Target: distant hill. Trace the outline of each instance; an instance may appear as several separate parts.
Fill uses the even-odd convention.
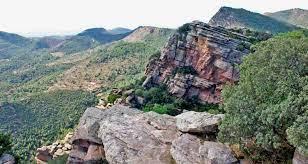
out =
[[[0,31],[0,39],[2,42],[6,42],[17,46],[25,46],[31,43],[31,40],[22,36],[16,34],[4,32],[2,31]]]
[[[73,53],[92,48],[100,44],[104,44],[119,40],[127,36],[130,32],[127,33],[115,34],[103,28],[92,28],[84,31],[74,36],[67,40],[56,49],[55,51],[60,51],[69,54],[69,53]]]
[[[117,27],[119,28],[115,28],[107,31],[110,33],[113,34],[122,34],[131,32],[132,30],[125,28]]]
[[[132,33],[123,39],[124,41],[133,42],[140,41],[144,41],[152,38],[152,39],[157,37],[164,36],[168,34],[173,31],[172,29],[162,28],[155,27],[149,26],[141,26],[137,28],[132,32]]]
[[[32,40],[16,34],[0,31],[0,60],[9,58],[19,53],[22,53],[28,50],[29,49],[33,48],[32,45],[34,45]]]
[[[264,14],[275,19],[285,22],[295,25],[296,25],[300,27],[308,28],[308,10],[301,9],[298,8],[292,9],[280,11],[272,13],[266,13]]]
[[[36,46],[38,48],[54,48],[58,47],[66,41],[66,40],[70,38],[70,36],[45,36],[47,37],[36,38],[37,41]]]
[[[282,22],[267,16],[257,13],[251,12],[247,10],[243,9],[238,9],[227,7],[223,7],[219,9],[219,10],[211,19],[209,22],[210,25],[215,26],[221,26],[227,28],[248,28],[253,30],[265,32],[276,33],[291,31],[292,30],[297,29],[297,27],[288,23]]]

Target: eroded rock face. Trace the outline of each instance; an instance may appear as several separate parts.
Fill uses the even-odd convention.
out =
[[[180,130],[181,132],[200,133],[214,133],[218,131],[218,125],[221,121],[223,119],[223,115],[222,114],[218,115],[215,115],[205,112],[200,113],[200,112],[189,111],[176,116],[176,125],[179,131]]]
[[[247,38],[240,34],[229,31],[221,27],[212,27],[204,23],[196,21],[188,25],[188,31],[180,33],[176,33],[170,38],[168,43],[162,51],[160,59],[150,61],[146,69],[147,78],[143,86],[148,86],[152,84],[156,84],[163,83],[167,84],[170,92],[179,97],[189,97],[187,98],[197,97],[204,102],[215,103],[221,102],[220,95],[223,84],[237,82],[239,77],[239,73],[233,65],[241,63],[241,58],[250,52],[243,44],[250,45]],[[177,74],[174,70],[186,67],[191,67],[198,73],[195,75],[183,74],[185,75]]]
[[[179,153],[172,153],[172,147],[181,146],[180,149],[193,146],[192,150],[195,146],[197,153],[204,142],[203,138],[200,139],[192,135],[194,139],[193,143],[200,143],[196,146],[189,143],[193,142],[180,137],[185,136],[177,127],[177,118],[169,115],[162,115],[152,112],[144,113],[136,109],[118,104],[106,110],[102,110],[95,108],[91,108],[87,109],[80,121],[78,126],[72,139],[73,147],[69,157],[68,163],[93,163],[105,160],[112,164],[117,163],[148,164],[148,163],[163,164],[167,164],[174,163],[174,160]],[[193,156],[186,159],[181,159],[181,161],[188,163],[196,159]],[[205,130],[200,133],[207,133]],[[197,122],[203,120],[193,121],[191,122]]]

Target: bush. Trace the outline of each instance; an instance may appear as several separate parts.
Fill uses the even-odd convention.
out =
[[[186,33],[190,30],[190,26],[189,23],[187,23],[178,28],[178,32],[181,33],[188,34]]]
[[[121,95],[113,94],[115,93],[110,93],[107,98],[107,102],[113,104],[117,99],[121,97]]]
[[[184,67],[179,67],[175,69],[172,73],[173,75],[178,74],[183,74],[183,75],[187,74],[196,75],[198,74],[196,70],[191,66],[182,66]]]
[[[181,112],[177,110],[173,104],[152,104],[150,105],[146,105],[143,109],[144,113],[145,112],[153,111],[160,114],[164,114],[173,115],[173,116],[178,114]]]
[[[307,74],[308,38],[302,33],[296,37],[290,37],[291,32],[268,40],[260,43],[255,46],[255,52],[245,57],[243,62],[240,66],[240,80],[237,86],[226,86],[223,90],[224,111],[226,111],[225,118],[220,126],[219,139],[220,141],[229,143],[240,144],[247,156],[257,161],[264,161],[269,160],[275,163],[285,161],[293,156],[294,146],[300,147],[303,151],[308,150],[307,144],[308,140],[307,131],[302,129],[307,127],[306,121],[304,115],[307,111],[307,95],[305,95],[308,82]]]
[[[0,132],[0,156],[4,153],[11,150],[11,145],[12,147],[11,142],[10,135],[4,134]]]

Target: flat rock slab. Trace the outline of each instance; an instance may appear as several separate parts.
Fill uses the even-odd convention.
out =
[[[223,118],[224,115],[220,114],[219,115],[215,115],[205,112],[199,112],[189,111],[176,116],[176,125],[179,131],[180,130],[182,132],[201,133],[213,133],[217,132],[218,128],[218,125]]]

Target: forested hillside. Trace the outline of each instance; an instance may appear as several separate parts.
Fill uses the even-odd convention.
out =
[[[12,133],[13,139],[13,152],[20,157],[22,161],[33,159],[34,151],[38,147],[52,142],[68,130],[74,128],[81,115],[87,107],[94,106],[97,104],[96,92],[106,93],[107,90],[117,86],[128,85],[141,77],[145,66],[150,56],[160,50],[173,30],[163,29],[164,32],[158,33],[146,33],[143,38],[132,42],[120,41],[105,45],[98,43],[97,47],[74,53],[65,54],[63,53],[53,53],[54,49],[44,48],[36,49],[34,44],[27,45],[23,46],[19,49],[11,48],[14,55],[6,56],[0,63],[0,125],[0,131]],[[78,49],[78,45],[73,45],[74,51]]]

